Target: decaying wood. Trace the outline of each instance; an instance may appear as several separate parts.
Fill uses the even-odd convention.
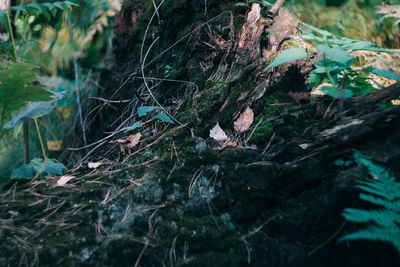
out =
[[[255,58],[259,57],[260,53],[260,39],[262,34],[264,30],[264,26],[269,22],[261,16],[261,8],[260,4],[253,4],[252,8],[247,17],[247,21],[242,27],[239,38],[238,45],[238,50],[236,56],[239,60],[246,52],[250,52],[250,58],[254,60]]]
[[[242,27],[238,37],[234,59],[230,68],[226,69],[231,71],[231,78],[230,83],[233,84],[242,79],[250,79],[256,82],[255,86],[242,93],[238,99],[228,96],[223,105],[218,109],[221,114],[231,101],[236,101],[240,108],[232,115],[232,119],[236,119],[245,108],[253,105],[264,96],[268,89],[280,82],[290,67],[294,66],[304,76],[313,69],[312,62],[304,62],[300,61],[289,64],[283,68],[269,70],[264,72],[265,66],[270,63],[272,57],[282,49],[282,45],[284,41],[292,38],[298,39],[299,31],[297,30],[298,22],[288,10],[281,7],[285,1],[277,1],[274,6],[270,9],[271,17],[266,19],[261,15],[262,7],[257,3],[253,4],[245,22]],[[250,66],[252,67],[250,72],[245,73],[244,69]]]
[[[275,16],[276,13],[278,12],[285,2],[285,0],[277,0],[274,4],[269,11],[270,15]]]
[[[400,95],[400,81],[392,85],[375,92],[360,96],[347,99],[344,100],[344,110],[340,111],[339,110],[335,101],[328,97],[320,100],[317,104],[316,112],[321,116],[325,117],[337,115],[340,112],[347,116],[351,116],[352,117],[370,113],[376,109],[377,109],[379,105],[390,102],[391,100],[398,99]]]
[[[366,111],[364,107],[369,107],[370,112],[372,108],[376,108],[380,104],[389,102],[394,99],[398,99],[400,95],[400,82],[397,83],[376,92],[346,100],[345,104],[348,108],[348,112],[357,112]]]

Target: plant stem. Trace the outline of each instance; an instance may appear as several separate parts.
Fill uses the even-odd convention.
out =
[[[8,24],[10,34],[11,38],[14,51],[15,61],[17,61],[17,53],[16,46],[15,42],[12,28],[11,24],[11,20],[9,15],[8,8],[6,8],[6,13]]]
[[[29,122],[27,121],[23,123],[23,129],[24,147],[24,164],[27,165],[28,165],[30,161],[29,156]]]
[[[27,164],[29,163],[29,124],[24,123],[24,152],[24,163]],[[14,51],[15,61],[18,61],[17,52],[13,31],[11,25],[11,20],[9,15],[8,8],[7,7],[6,12],[6,13],[9,29]],[[34,120],[39,139],[44,160],[45,162],[47,159],[46,154],[42,138],[40,132],[37,120],[35,117]]]
[[[36,128],[40,143],[43,156],[44,161],[47,161],[47,159],[45,150],[41,134],[40,132],[38,123],[37,118],[34,118],[34,120]]]

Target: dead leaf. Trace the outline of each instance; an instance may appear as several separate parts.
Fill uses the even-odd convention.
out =
[[[57,186],[64,186],[71,180],[75,178],[75,176],[67,175],[63,176],[61,176],[59,180],[57,182]]]
[[[101,162],[97,162],[95,163],[89,162],[88,165],[89,168],[92,169],[96,169],[103,164]]]
[[[61,146],[62,142],[61,140],[48,140],[47,142],[47,146],[48,150],[53,151],[59,151],[61,150]]]
[[[307,144],[301,144],[298,146],[304,150],[305,150],[311,145]]]
[[[241,132],[246,130],[253,124],[254,120],[254,114],[253,110],[249,107],[246,108],[246,109],[239,117],[234,123],[234,130],[237,132]]]
[[[225,141],[228,137],[221,127],[220,127],[218,123],[217,123],[214,128],[213,127],[210,131],[210,137],[217,141]]]
[[[396,106],[400,105],[400,100],[398,99],[394,99],[396,100],[392,100],[391,103]]]
[[[141,136],[141,133],[138,133],[134,135],[131,135],[128,137],[129,143],[127,146],[128,148],[132,148],[138,144],[140,140]]]

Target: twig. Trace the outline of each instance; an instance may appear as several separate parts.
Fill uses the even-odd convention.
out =
[[[145,55],[143,61],[141,70],[142,74],[142,79],[143,77],[144,84],[148,92],[155,102],[169,117],[180,125],[183,126],[183,123],[182,123],[173,117],[158,101],[155,97],[150,88],[147,82],[146,77],[144,72],[145,64],[147,57],[149,53],[154,45],[159,39],[159,37],[157,37],[150,46]]]
[[[166,181],[167,183],[170,179],[172,174],[175,170],[177,167],[177,162],[175,162],[174,166],[173,166],[168,175],[166,179]]]
[[[203,172],[203,170],[198,169],[193,176],[190,182],[188,190],[188,196],[190,199],[191,193],[196,182],[200,177]]]
[[[163,134],[154,141],[151,143],[139,149],[126,157],[123,162],[124,163],[132,156],[150,147],[158,142],[159,140],[173,132],[182,128],[186,126],[187,125],[183,125],[172,129],[166,133]]]
[[[155,13],[157,14],[158,20],[159,25],[161,22],[160,16],[158,10],[158,9],[154,0],[152,0],[154,8],[155,8]]]
[[[144,246],[141,251],[136,261],[134,266],[137,267],[139,264],[142,257],[150,242],[149,239],[151,236],[153,232],[152,218],[153,218],[156,213],[157,213],[158,209],[156,209],[149,218],[148,223],[149,230],[147,236]]]
[[[263,120],[263,116],[254,128],[247,139],[246,138],[245,143],[247,143],[251,138],[254,133]]]
[[[86,138],[86,134],[84,124],[82,112],[81,102],[80,98],[79,81],[78,65],[77,60],[78,60],[78,56],[77,55],[74,59],[74,63],[75,81],[75,88],[77,96],[77,101],[79,113],[80,125],[82,129],[83,139],[85,146],[87,143]]]
[[[263,155],[266,153],[273,141],[275,137],[276,133],[277,132],[274,132],[267,145],[264,150],[262,154]]]
[[[154,10],[153,14],[148,23],[144,34],[141,47],[140,56],[140,63],[144,62],[143,61],[143,55],[144,47],[148,32],[151,24],[156,14],[158,15],[158,10],[164,2],[166,0],[162,0],[160,4],[158,6],[154,6],[155,8],[155,12]],[[153,3],[154,5],[154,0]]]
[[[89,97],[90,99],[94,99],[108,103],[113,103],[117,104],[124,103],[128,103],[132,101],[133,100],[110,100],[98,97]]]
[[[252,249],[246,239],[253,236],[254,235],[262,230],[263,227],[276,218],[282,216],[278,214],[270,218],[266,221],[260,226],[256,228],[248,233],[241,236],[239,239],[245,243],[247,251],[248,251],[248,264],[252,263],[251,262],[251,253]]]
[[[334,238],[335,238],[336,235],[339,234],[339,233],[344,227],[346,223],[346,220],[335,233],[320,245],[315,248],[309,253],[308,254],[309,258],[311,256],[327,244]]]

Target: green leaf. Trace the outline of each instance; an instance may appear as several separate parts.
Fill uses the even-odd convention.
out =
[[[352,49],[355,50],[362,50],[376,52],[382,52],[387,53],[400,54],[400,51],[389,49],[382,48],[378,47],[364,47],[366,48],[358,49]]]
[[[36,172],[41,173],[45,170],[44,169],[43,160],[39,158],[33,158],[31,161],[30,165],[31,165]]]
[[[156,118],[163,121],[173,124],[174,123],[171,118],[167,115],[163,113],[160,113],[156,115],[155,118]]]
[[[323,86],[321,89],[321,91],[332,97],[336,99],[343,97],[345,99],[353,97],[351,96],[353,95],[351,90],[346,89],[342,89],[342,91],[334,87],[328,86]]]
[[[143,127],[143,124],[139,121],[136,122],[125,131],[129,131],[134,130],[134,129]]]
[[[386,78],[395,80],[400,81],[400,77],[391,71],[389,70],[380,69],[372,67],[369,67],[365,69],[367,71]]]
[[[31,65],[23,63],[14,63],[6,70],[0,72],[0,129],[2,128],[7,117],[12,113],[18,111],[30,102],[43,101],[47,101],[52,100],[52,93],[41,87],[31,84],[39,81],[38,78],[31,72],[35,67]]]
[[[53,105],[54,101],[48,101],[44,102],[35,102],[33,103],[16,116],[7,123],[4,127],[8,129],[15,127],[27,120],[30,119],[37,118],[46,115],[52,111],[53,109]]]
[[[51,160],[48,160],[48,162],[44,163],[44,172],[48,173],[50,175],[62,175],[64,170],[68,170],[66,169],[68,168],[61,163],[55,162]]]
[[[34,158],[29,165],[25,165],[22,167],[26,166],[30,166],[32,172],[35,171],[40,174],[45,173],[49,174],[50,175],[62,175],[63,171],[67,169],[67,167],[53,159],[48,159],[45,163],[42,159],[38,158]],[[29,171],[28,168],[27,171]]]
[[[310,29],[311,30],[311,34],[313,35],[313,31],[314,32],[324,37],[325,38],[334,38],[334,35],[331,33],[327,31],[323,30],[320,29],[306,23],[302,22],[300,22],[303,26]]]
[[[375,43],[347,38],[343,37],[338,37],[334,35],[327,31],[319,29],[310,25],[305,23],[300,23],[305,27],[301,36],[302,39],[315,42],[321,44],[332,46],[337,46],[345,51],[350,50],[354,51],[359,50],[372,51],[377,52],[396,53],[400,53],[400,51],[389,49],[382,48],[378,47]]]
[[[138,116],[141,117],[147,115],[147,113],[151,112],[152,111],[157,109],[159,107],[153,106],[143,106],[138,108]]]
[[[330,47],[326,45],[321,44],[317,46],[317,49],[332,60],[348,67],[354,62],[354,57],[348,53],[344,50],[338,47]]]
[[[336,160],[334,163],[335,166],[344,166],[345,162],[342,160]]]
[[[318,85],[321,81],[322,80],[320,75],[317,75],[317,73],[311,72],[308,78],[308,84],[313,85]]]
[[[306,51],[305,48],[292,48],[290,49],[284,50],[278,54],[278,55],[272,63],[267,66],[264,70],[265,71],[273,67],[279,66],[279,65],[293,61],[301,59],[307,57]]]
[[[33,177],[34,173],[34,169],[32,165],[30,164],[26,165],[22,165],[22,166],[18,168],[13,170],[11,174],[11,179],[21,178],[28,179],[34,178]]]
[[[244,6],[248,6],[244,3],[242,2],[238,2],[237,1],[236,6],[240,7]]]

